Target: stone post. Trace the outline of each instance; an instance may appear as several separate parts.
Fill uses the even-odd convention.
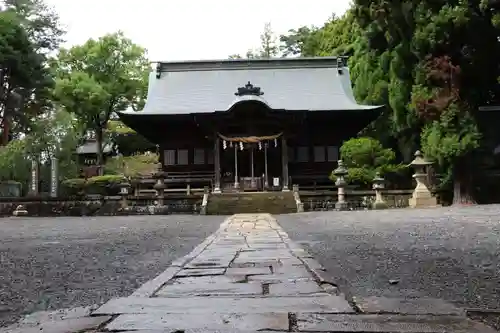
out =
[[[383,193],[382,192],[385,187],[385,179],[381,177],[380,173],[378,171],[373,181],[373,188],[375,191],[375,200],[372,205],[373,210],[374,209],[385,209],[389,207],[383,197]]]
[[[39,194],[39,165],[37,157],[32,157],[31,164],[31,184],[30,193],[35,196]]]
[[[418,208],[433,207],[437,206],[437,200],[432,195],[426,184],[427,174],[427,167],[433,164],[433,163],[426,160],[425,159],[420,151],[415,152],[415,159],[409,164],[415,169],[415,173],[413,177],[416,181],[416,186],[414,190],[413,194],[409,201],[409,206],[413,208]]]
[[[56,156],[52,156],[50,161],[51,169],[51,181],[50,192],[50,196],[54,198],[58,196],[59,180],[59,171],[58,160]]]
[[[338,166],[333,172],[337,179],[335,183],[337,187],[338,193],[338,200],[335,205],[336,210],[347,210],[348,208],[347,203],[345,200],[345,188],[347,184],[345,180],[345,176],[346,176],[348,172],[344,165],[342,160],[338,160]]]

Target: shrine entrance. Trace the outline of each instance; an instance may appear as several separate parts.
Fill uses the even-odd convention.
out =
[[[282,147],[280,138],[282,133],[268,136],[229,137],[219,134],[221,141],[221,186],[223,190],[254,191],[281,190],[283,185],[281,180],[283,175],[282,164]]]

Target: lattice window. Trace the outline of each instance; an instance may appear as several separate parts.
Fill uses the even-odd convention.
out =
[[[327,149],[327,158],[328,162],[333,162],[338,161],[339,155],[339,150],[337,146],[328,146]]]
[[[175,164],[176,158],[175,160],[176,155],[176,151],[174,150],[165,150],[164,153],[164,165],[175,165]]]
[[[194,149],[194,152],[193,163],[196,164],[200,165],[205,164],[205,149],[201,149],[201,148],[199,149]]]
[[[189,151],[186,149],[181,149],[177,151],[177,164],[180,165],[187,165],[188,163],[188,159]]]
[[[309,160],[309,151],[308,147],[304,147],[304,146],[302,147],[297,147],[297,151],[296,162],[308,162]]]
[[[315,146],[314,149],[314,162],[325,162],[326,160],[325,147],[323,146]]]

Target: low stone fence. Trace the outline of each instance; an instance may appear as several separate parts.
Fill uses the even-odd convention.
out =
[[[12,216],[16,210],[20,205],[27,211],[27,216],[99,216],[132,215],[173,214],[177,213],[184,214],[199,214],[203,198],[203,194],[195,194],[191,195],[167,195],[163,200],[163,205],[159,207],[156,196],[128,196],[126,202],[126,207],[121,196],[88,196],[84,198],[57,198],[35,197],[0,198],[0,217]]]
[[[335,204],[337,201],[338,195],[337,191],[317,191],[313,192],[305,191],[299,191],[301,201],[304,207],[304,211],[322,211],[335,210]],[[372,209],[372,205],[375,200],[375,190],[346,190],[345,198],[347,205],[347,210],[367,210]],[[389,208],[405,208],[409,206],[409,200],[411,197],[414,190],[387,190],[383,191],[383,196]]]

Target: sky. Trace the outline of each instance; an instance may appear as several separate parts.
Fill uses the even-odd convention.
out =
[[[65,46],[81,44],[90,38],[97,38],[105,34],[122,30],[126,36],[147,49],[150,61],[194,60],[205,59],[224,59],[233,54],[245,54],[249,48],[257,48],[260,43],[259,36],[266,22],[271,22],[272,28],[277,35],[285,33],[290,29],[306,25],[320,26],[334,13],[341,16],[349,6],[350,0],[247,0],[243,1],[225,0],[143,0],[136,1],[128,0],[46,0],[60,16],[61,21],[67,33]]]

